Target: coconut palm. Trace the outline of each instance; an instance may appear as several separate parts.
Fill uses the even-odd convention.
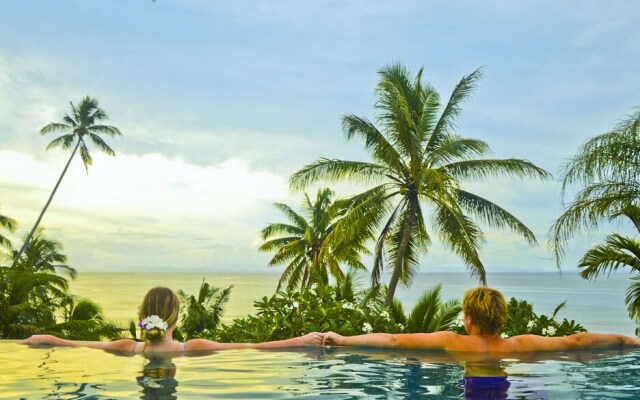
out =
[[[580,189],[551,228],[551,247],[559,267],[564,256],[567,243],[577,232],[597,230],[602,224],[616,221],[629,222],[640,234],[640,110],[617,124],[611,131],[588,140],[563,167],[561,176],[563,197],[570,188],[578,186]],[[635,272],[630,286],[627,291],[626,302],[631,317],[640,320],[640,242],[636,239],[615,233],[608,236],[602,244],[597,245],[587,251],[578,263],[578,267],[583,269],[580,274],[583,278],[593,279],[599,276],[627,266]]]
[[[47,150],[58,147],[65,149],[73,148],[70,157],[45,205],[16,258],[19,259],[40,223],[58,188],[74,156],[79,148],[81,158],[86,169],[93,163],[86,141],[88,139],[104,153],[115,157],[115,153],[104,141],[99,135],[105,135],[113,137],[122,135],[118,128],[113,126],[100,124],[101,121],[109,119],[106,112],[100,108],[96,99],[85,96],[76,107],[71,101],[71,115],[65,114],[62,123],[51,123],[42,128],[39,132],[43,135],[56,132],[64,133],[49,143]]]
[[[284,203],[273,203],[287,218],[290,223],[271,223],[261,231],[260,236],[264,242],[258,250],[265,252],[276,251],[268,266],[286,265],[278,284],[278,291],[284,284],[289,290],[298,287],[308,287],[315,283],[327,284],[329,273],[338,281],[342,281],[345,275],[341,268],[340,263],[345,264],[354,269],[366,269],[359,259],[360,254],[367,252],[362,238],[351,240],[345,239],[340,241],[332,240],[333,232],[342,215],[343,208],[340,201],[333,201],[334,193],[330,189],[324,188],[318,190],[315,200],[313,202],[305,192],[302,208],[302,215],[296,212]]]
[[[425,222],[426,215],[430,212],[433,231],[453,252],[461,257],[471,274],[486,284],[486,273],[478,252],[484,240],[483,232],[473,218],[492,227],[507,228],[523,236],[528,243],[535,244],[536,240],[532,232],[517,218],[493,202],[463,189],[463,180],[482,180],[490,176],[546,179],[551,175],[527,160],[478,158],[489,153],[488,145],[481,140],[461,137],[455,133],[455,122],[462,110],[461,105],[469,96],[481,74],[480,69],[463,77],[442,109],[439,95],[433,87],[422,82],[422,69],[414,76],[401,64],[392,64],[379,70],[380,80],[376,90],[377,125],[366,118],[350,114],[342,117],[342,126],[347,139],[361,137],[372,158],[373,162],[361,162],[322,158],[304,167],[292,176],[290,182],[292,189],[302,189],[319,180],[343,181],[348,180],[355,183],[376,185],[353,198],[341,234],[351,236],[362,234],[368,235],[381,226],[376,244],[371,284],[378,285],[384,262],[393,268],[385,304],[391,305],[398,282],[409,285],[418,268],[419,252],[428,252],[432,239]]]

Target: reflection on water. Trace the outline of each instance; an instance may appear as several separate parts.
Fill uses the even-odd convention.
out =
[[[496,358],[474,355],[452,355],[440,352],[401,351],[345,348],[315,348],[262,351],[252,350],[230,350],[193,356],[159,357],[123,356],[90,349],[66,348],[31,348],[0,340],[0,399],[169,399],[233,398],[242,399],[291,398],[355,399],[360,398],[473,399],[640,399],[640,351],[612,351],[535,354]]]
[[[142,375],[137,378],[137,382],[142,388],[142,395],[139,397],[146,400],[159,399],[177,399],[176,392],[177,392],[178,382],[176,379],[176,372],[177,368],[171,358],[159,356],[150,356],[143,369]]]

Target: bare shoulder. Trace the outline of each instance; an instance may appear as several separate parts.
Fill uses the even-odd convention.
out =
[[[569,337],[547,337],[530,334],[514,336],[505,341],[508,345],[508,350],[511,351],[521,352],[538,351],[546,351],[563,350],[571,348],[571,343],[572,339]]]
[[[118,340],[109,342],[97,342],[89,344],[87,347],[108,350],[124,352],[129,352],[133,350],[137,342],[131,339],[122,339]]]
[[[448,349],[452,344],[457,342],[457,341],[464,336],[448,331],[438,331],[440,332],[428,333],[404,334],[395,335],[395,337],[398,342],[398,347],[413,348],[436,349]]]
[[[213,350],[217,349],[218,343],[214,341],[203,339],[191,339],[185,343],[185,350],[188,351],[209,350]]]

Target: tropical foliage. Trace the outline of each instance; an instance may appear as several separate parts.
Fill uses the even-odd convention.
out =
[[[442,285],[438,285],[432,289],[426,291],[420,298],[408,317],[407,332],[414,333],[427,332],[433,332],[452,329],[462,309],[460,302],[456,299],[452,299],[442,303],[440,297]]]
[[[398,332],[404,330],[404,326],[393,318],[392,314],[382,306],[382,299],[378,296],[370,296],[368,292],[348,289],[354,296],[341,297],[340,288],[344,294],[344,287],[315,284],[308,288],[304,286],[297,291],[278,292],[270,298],[265,296],[261,300],[254,302],[255,314],[235,320],[229,325],[224,325],[215,337],[220,341],[243,342],[253,342],[284,339],[316,331],[332,331],[348,335],[353,335],[371,332]]]
[[[376,228],[381,227],[376,244],[371,284],[378,285],[385,262],[393,269],[385,305],[391,305],[398,282],[408,286],[418,268],[419,253],[428,251],[434,233],[456,254],[460,256],[472,275],[478,277],[482,283],[486,283],[486,271],[478,253],[485,237],[477,222],[484,223],[491,227],[507,228],[520,235],[529,243],[537,243],[533,233],[517,218],[496,204],[462,188],[465,180],[483,180],[491,176],[547,179],[549,174],[529,161],[517,159],[496,159],[484,158],[489,152],[489,146],[481,140],[462,137],[455,132],[455,122],[481,74],[480,69],[464,77],[457,85],[448,101],[442,107],[438,92],[422,79],[422,69],[414,76],[401,64],[392,64],[379,70],[380,78],[376,91],[377,125],[364,117],[349,114],[343,117],[342,126],[347,139],[360,137],[373,162],[349,161],[321,158],[293,174],[289,183],[293,189],[302,189],[320,180],[340,181],[346,180],[359,184],[372,184],[369,189],[349,199],[349,209],[340,226],[340,236],[347,238],[376,235]],[[429,234],[425,220],[429,213],[431,217],[433,232]]]
[[[201,337],[207,337],[217,329],[226,304],[229,300],[232,286],[222,290],[218,288],[212,287],[203,279],[203,281],[197,295],[188,295],[183,291],[179,289],[178,294],[181,305],[179,330],[178,328],[176,338],[180,340],[188,340]]]
[[[61,303],[63,321],[45,329],[49,333],[53,334],[59,337],[78,340],[86,340],[97,341],[103,338],[114,338],[122,336],[123,329],[112,323],[106,321],[101,307],[96,303],[87,299],[77,299],[72,296],[67,296]]]
[[[504,335],[509,336],[524,334],[535,334],[545,336],[563,336],[586,331],[584,327],[573,320],[568,321],[565,317],[561,322],[557,320],[557,313],[565,307],[566,301],[558,305],[555,309],[551,317],[544,315],[539,315],[534,312],[532,305],[525,301],[511,298],[508,304],[508,317],[503,332]]]
[[[343,264],[355,269],[367,269],[360,261],[360,254],[368,252],[363,243],[369,238],[363,235],[356,237],[351,240],[337,240],[333,238],[336,234],[335,228],[343,215],[344,209],[339,201],[334,201],[334,194],[330,189],[319,189],[313,202],[305,192],[301,213],[297,213],[285,204],[275,203],[276,207],[285,215],[289,223],[271,223],[261,231],[260,236],[264,242],[258,250],[265,252],[276,251],[268,266],[286,265],[278,284],[278,291],[284,286],[289,290],[299,287],[310,287],[313,283],[327,285],[329,274],[339,281],[343,280],[345,275],[339,264]]]
[[[77,300],[68,294],[68,280],[59,274],[75,277],[75,270],[66,264],[66,257],[62,252],[61,243],[46,236],[43,229],[39,229],[19,259],[11,260],[13,265],[0,267],[0,338],[21,338],[40,333],[51,333],[65,338],[84,340],[98,340],[105,337],[110,338],[119,337],[121,329],[106,321],[99,306],[88,300]],[[17,257],[18,253],[15,249],[12,253],[13,257]],[[62,321],[57,320],[62,316]]]
[[[76,107],[71,101],[71,115],[65,114],[62,123],[51,123],[42,128],[39,132],[43,135],[60,131],[63,135],[58,137],[49,143],[47,150],[58,147],[69,150],[73,145],[73,150],[48,200],[15,259],[18,260],[29,243],[40,223],[58,188],[70,164],[78,149],[80,150],[80,156],[87,171],[93,160],[88,149],[86,140],[89,140],[107,155],[115,156],[115,153],[99,135],[106,135],[112,137],[122,135],[116,127],[99,123],[108,118],[106,112],[100,108],[96,99],[85,96]]]
[[[13,219],[4,215],[0,214],[0,251],[3,247],[6,248],[10,248],[11,244],[10,240],[2,233],[1,229],[4,229],[10,232],[14,232],[17,226],[17,222]]]
[[[611,131],[593,138],[586,142],[577,153],[564,167],[561,175],[563,195],[571,188],[575,186],[580,188],[551,229],[552,237],[551,245],[558,264],[564,256],[567,242],[579,232],[597,230],[602,224],[616,221],[631,222],[632,229],[640,233],[640,110],[618,124]],[[630,316],[640,322],[640,241],[635,237],[628,237],[614,232],[606,238],[603,244],[599,244],[587,251],[578,263],[583,278],[592,279],[609,273],[620,268],[629,267],[633,273],[632,282],[627,291],[626,302]]]

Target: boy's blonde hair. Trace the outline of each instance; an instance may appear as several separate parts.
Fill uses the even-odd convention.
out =
[[[499,334],[506,321],[508,313],[507,305],[502,294],[497,290],[485,286],[481,286],[474,289],[469,290],[464,294],[463,301],[463,311],[465,315],[470,317],[472,322],[479,330],[481,334]]]
[[[157,315],[168,324],[169,328],[176,324],[178,320],[179,310],[180,306],[178,297],[173,291],[165,287],[157,287],[149,290],[145,296],[139,309],[139,321],[149,316]],[[157,328],[154,328],[148,331],[143,329],[143,338],[150,341],[158,341],[165,337],[166,330]]]

